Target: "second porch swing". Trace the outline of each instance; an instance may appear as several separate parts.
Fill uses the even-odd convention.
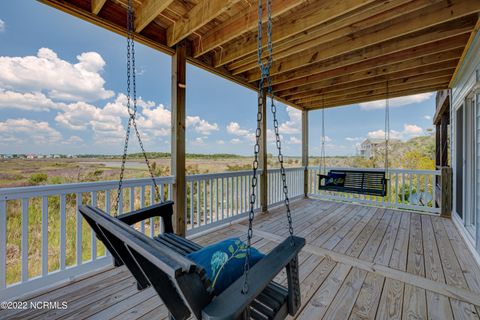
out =
[[[388,157],[390,125],[389,112],[389,88],[387,79],[386,86],[385,113],[385,165],[384,170],[363,170],[333,169],[327,172],[325,157],[325,107],[322,107],[322,127],[321,150],[320,170],[318,188],[323,191],[343,192],[347,193],[368,195],[385,197],[388,193],[388,170],[389,164]]]

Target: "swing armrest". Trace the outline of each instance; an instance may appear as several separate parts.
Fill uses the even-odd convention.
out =
[[[118,216],[116,218],[129,225],[132,225],[150,218],[157,217],[162,217],[165,233],[173,233],[172,217],[173,213],[173,201],[164,201],[166,202],[156,204],[134,211],[132,211]]]
[[[263,291],[282,269],[286,267],[291,261],[297,257],[299,253],[306,243],[304,238],[293,236],[294,243],[293,247],[288,237],[260,261],[250,268],[248,281],[249,289],[246,295],[242,293],[244,278],[243,276],[238,279],[224,291],[213,300],[202,312],[203,319],[212,320],[238,319],[255,298]]]

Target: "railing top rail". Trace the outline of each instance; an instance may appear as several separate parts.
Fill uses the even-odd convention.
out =
[[[50,185],[7,188],[0,188],[0,200],[11,200],[32,197],[53,195],[74,193],[106,190],[118,187],[118,181],[113,180],[111,181],[88,182]],[[142,178],[140,179],[130,179],[124,180],[123,185],[125,187],[137,187],[151,185],[152,183],[150,178]],[[175,178],[172,176],[167,176],[163,177],[156,177],[155,180],[160,184],[171,184],[175,182]]]
[[[252,170],[243,170],[239,171],[224,172],[216,173],[212,173],[198,174],[190,175],[186,176],[186,180],[189,181],[195,181],[200,180],[220,178],[225,177],[248,176],[252,175]],[[290,171],[297,171],[302,170],[305,168],[303,167],[291,167],[289,168],[285,168],[285,171],[289,172]],[[268,172],[278,172],[281,170],[278,168],[270,168],[269,167]],[[261,168],[256,172],[261,173],[263,173],[262,172]]]
[[[392,168],[389,168],[388,171],[394,173],[404,173],[423,174],[427,174],[438,175],[442,172],[439,170],[420,170]],[[360,171],[376,171],[380,172],[386,170],[383,168],[361,168],[341,167],[328,167],[325,169],[330,170],[339,170]],[[314,166],[309,166],[308,169],[311,170],[319,169],[318,167]]]

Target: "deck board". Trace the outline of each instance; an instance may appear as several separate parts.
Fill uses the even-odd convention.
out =
[[[292,212],[297,235],[306,237],[308,246],[299,254],[302,306],[294,319],[479,319],[480,299],[475,298],[480,290],[480,269],[452,221],[438,217],[410,212],[309,199],[292,202]],[[0,310],[0,319],[30,319],[34,318],[57,319],[167,319],[168,312],[152,288],[138,292],[134,280],[125,268],[110,268],[45,292],[22,298],[34,301],[68,301],[68,310],[15,311]],[[273,249],[280,239],[288,235],[285,217],[285,210],[279,207],[266,214],[257,215],[252,244],[264,253]],[[245,239],[246,221],[197,237],[193,240],[203,246],[230,237]],[[286,275],[283,270],[274,280],[286,284]],[[455,290],[463,290],[469,298],[460,299]],[[419,277],[417,282],[407,279],[409,275]],[[434,287],[432,283],[442,284],[442,288]]]

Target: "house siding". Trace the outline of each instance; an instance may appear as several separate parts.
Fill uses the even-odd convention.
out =
[[[455,182],[458,174],[463,174],[463,172],[456,172],[457,161],[463,161],[456,158],[456,141],[455,137],[457,126],[456,110],[464,103],[466,108],[474,108],[474,120],[473,127],[475,131],[473,135],[474,142],[469,146],[475,146],[474,165],[474,177],[473,186],[475,190],[466,193],[467,198],[470,195],[476,199],[465,199],[474,205],[468,210],[476,215],[475,233],[476,233],[475,239],[469,234],[464,226],[465,218],[463,218],[459,227],[465,238],[470,241],[471,245],[476,247],[476,251],[480,253],[480,227],[479,223],[480,217],[480,76],[480,32],[478,32],[472,42],[463,62],[452,83],[451,90],[451,113],[452,123],[450,145],[453,173],[454,174],[453,181]],[[453,190],[454,198],[454,207],[455,209],[456,195],[456,186],[454,182]],[[466,99],[474,99],[474,103],[466,103]],[[460,220],[458,216],[453,218]]]

